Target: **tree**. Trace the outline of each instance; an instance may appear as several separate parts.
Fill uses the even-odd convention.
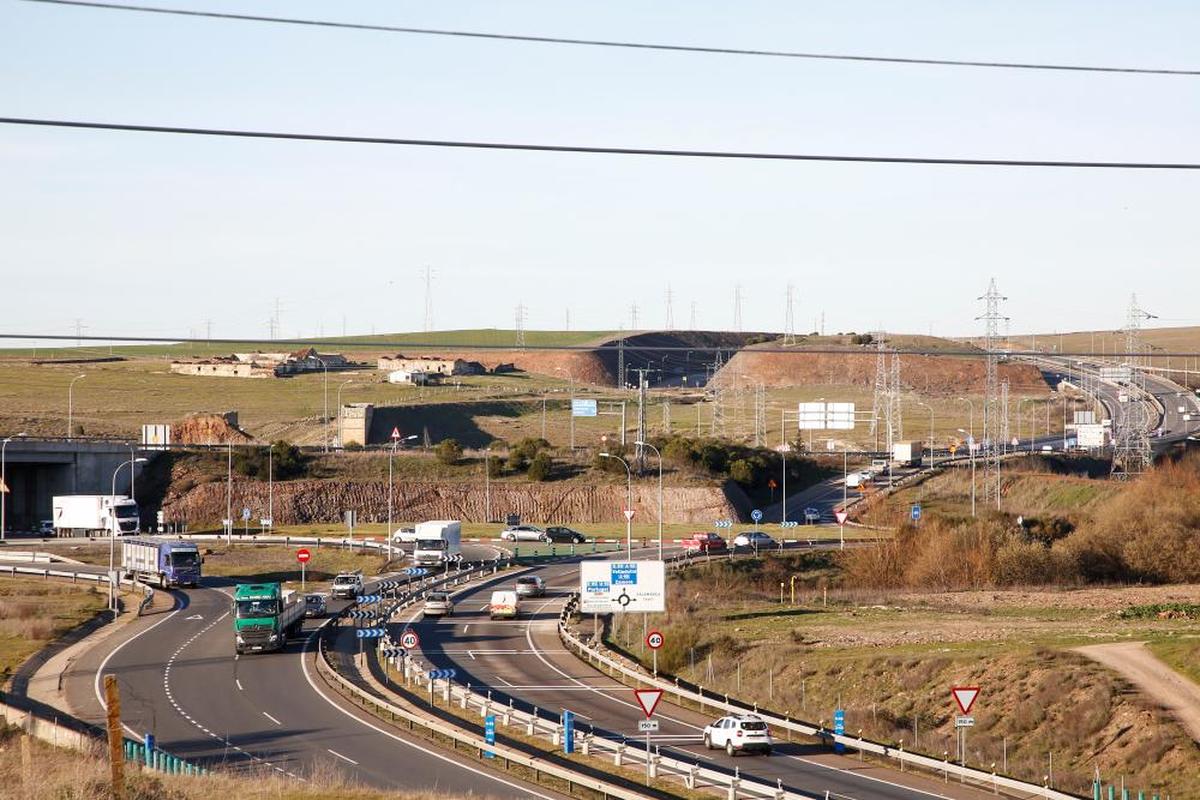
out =
[[[548,479],[552,470],[552,460],[548,454],[544,452],[539,452],[531,461],[528,470],[528,477],[534,481],[541,482]]]
[[[486,464],[487,474],[489,478],[498,478],[502,476],[503,472],[503,460],[498,456],[488,454]]]
[[[729,464],[729,472],[731,479],[745,487],[749,487],[753,485],[755,478],[755,471],[750,462],[745,459],[736,459]]]
[[[462,455],[462,448],[456,440],[452,438],[448,438],[440,441],[434,448],[436,457],[441,464],[452,465],[458,462]]]

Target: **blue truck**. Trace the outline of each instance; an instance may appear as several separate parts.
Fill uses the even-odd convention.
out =
[[[197,586],[201,577],[202,558],[195,543],[178,539],[151,537],[138,537],[122,539],[121,568],[125,574],[134,579],[155,582],[164,589],[173,586]]]

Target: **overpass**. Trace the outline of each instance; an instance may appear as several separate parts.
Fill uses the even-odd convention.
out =
[[[113,491],[113,478],[116,471],[116,491],[120,494],[131,494],[131,475],[128,467],[118,471],[119,467],[138,454],[139,446],[128,441],[5,436],[0,439],[8,439],[3,455],[3,481],[9,491],[4,496],[6,532],[35,530],[40,520],[51,519],[52,497],[59,494],[108,494]],[[134,468],[140,473],[143,464],[134,464]]]

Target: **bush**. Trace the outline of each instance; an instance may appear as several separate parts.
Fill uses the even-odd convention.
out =
[[[530,463],[528,470],[528,477],[534,481],[541,482],[548,479],[552,470],[552,460],[546,452],[539,452],[533,458]]]
[[[755,482],[755,472],[750,462],[744,459],[737,459],[730,464],[729,473],[731,479],[745,487],[751,487]]]
[[[599,450],[592,459],[592,469],[608,473],[616,473],[625,474],[625,468],[619,461],[614,458],[607,458],[600,455]],[[625,446],[617,444],[618,445],[609,445],[605,451],[611,455],[620,457],[627,462],[629,461],[626,451]]]
[[[272,474],[275,480],[284,480],[304,475],[307,470],[307,460],[296,446],[281,440],[271,444],[269,456],[267,449],[262,447],[240,448],[234,450],[233,466],[236,471],[247,477],[265,480]]]
[[[456,440],[452,438],[447,438],[438,442],[434,449],[437,460],[441,463],[447,465],[452,465],[457,463],[462,457],[462,448]]]
[[[510,448],[510,460],[513,453],[520,454],[524,460],[531,460],[540,452],[544,449],[549,449],[550,445],[547,440],[540,438],[525,438],[520,440]]]
[[[353,452],[357,452],[361,451],[365,448],[362,443],[356,441],[345,444],[343,448],[344,451]]]
[[[486,468],[488,477],[493,478],[498,478],[502,476],[503,472],[503,461],[499,456],[489,455],[486,460]]]

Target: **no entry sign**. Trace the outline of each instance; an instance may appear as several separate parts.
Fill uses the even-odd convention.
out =
[[[311,559],[311,554],[309,550],[305,548],[299,548],[296,554],[297,561],[303,564],[307,563]]]

